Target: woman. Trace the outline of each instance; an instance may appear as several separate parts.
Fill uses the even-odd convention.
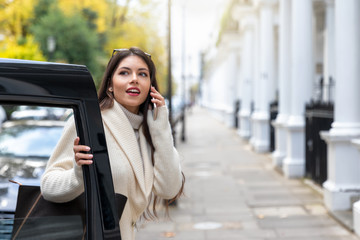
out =
[[[174,147],[165,100],[157,90],[156,71],[151,56],[136,48],[114,50],[113,55],[109,62],[101,83],[98,95],[104,126],[114,184],[115,192],[124,195],[128,198],[125,208],[120,220],[121,235],[123,240],[135,239],[134,227],[140,216],[151,217],[157,216],[155,208],[156,199],[175,199],[183,192],[184,180],[180,165],[179,156]],[[49,161],[41,182],[41,189],[45,199],[56,202],[64,202],[74,199],[84,191],[82,172],[82,165],[92,164],[92,155],[88,153],[91,149],[87,146],[79,145],[79,139],[76,135],[74,121],[72,120],[65,126],[63,135]],[[153,202],[153,212],[149,210],[150,202]],[[151,109],[156,105],[156,111]],[[69,139],[75,139],[72,143]]]

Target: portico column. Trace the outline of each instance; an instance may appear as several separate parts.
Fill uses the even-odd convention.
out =
[[[250,139],[250,122],[251,110],[252,88],[252,84],[254,76],[253,75],[253,64],[254,66],[253,57],[254,54],[253,49],[253,26],[250,21],[245,23],[248,25],[243,26],[243,39],[242,62],[242,69],[241,92],[241,107],[239,115],[240,117],[240,127],[239,132],[240,136],[244,139]]]
[[[335,61],[336,86],[334,110],[334,122],[330,131],[321,133],[322,138],[328,143],[328,180],[323,184],[325,205],[330,211],[351,209],[352,205],[351,197],[359,196],[360,186],[360,154],[351,142],[355,138],[360,137],[360,108],[358,107],[360,103],[360,93],[359,95],[360,84],[360,1],[356,0],[335,0],[335,29],[336,33],[335,42],[335,52],[336,56]]]
[[[226,51],[225,47],[223,45],[219,47],[220,52],[221,53],[217,55],[218,59],[214,62],[215,66],[218,66],[214,70],[214,72],[212,78],[212,85],[211,87],[212,93],[211,97],[212,101],[212,106],[211,106],[214,116],[219,120],[223,122],[224,122],[226,114],[226,110],[228,106],[226,103],[227,103],[227,81],[225,85],[222,81],[217,80],[228,77],[228,73],[227,56],[224,56]]]
[[[333,93],[330,88],[332,83],[330,79],[334,80],[334,72],[335,66],[334,68],[335,54],[335,44],[334,40],[335,36],[335,29],[334,8],[334,0],[325,0],[326,8],[326,21],[324,45],[324,74],[323,99],[326,103],[334,99]]]
[[[355,233],[360,236],[360,201],[358,201],[354,203],[352,208],[353,212],[353,228]],[[351,141],[357,148],[359,152],[360,150],[360,139],[356,139]]]
[[[271,98],[274,96],[274,91],[275,87],[273,86],[274,70],[274,42],[273,19],[273,8],[274,0],[264,0],[260,2],[260,76],[258,90],[260,92],[259,107],[255,112],[253,116],[256,139],[253,146],[256,152],[265,152],[269,151],[270,142],[269,135],[270,131],[269,118],[270,120],[269,106]]]
[[[290,112],[290,106],[291,92],[290,88],[291,72],[291,63],[290,65],[291,57],[291,1],[287,0],[280,0],[279,5],[280,9],[279,14],[279,79],[279,91],[278,114],[276,118],[272,123],[275,129],[275,150],[272,155],[274,167],[281,167],[284,159],[286,155],[286,128],[285,128]]]
[[[225,84],[227,87],[226,92],[226,96],[225,103],[226,101],[225,118],[225,122],[229,128],[234,126],[234,121],[235,103],[237,94],[237,90],[238,74],[238,57],[239,47],[237,44],[237,39],[234,39],[230,44],[228,51],[228,58],[226,62],[227,68],[226,76],[227,84]]]
[[[256,113],[259,109],[261,92],[259,91],[260,81],[260,69],[259,65],[260,57],[259,58],[260,52],[259,48],[260,44],[260,32],[259,28],[260,23],[259,18],[256,18],[254,24],[254,53],[253,57],[254,69],[253,76],[254,76],[252,88],[252,109],[253,107],[251,114],[251,131],[250,143],[253,148],[254,148],[255,144],[257,141],[258,134],[257,134]]]
[[[290,115],[286,125],[287,133],[287,152],[283,164],[283,171],[285,176],[292,178],[303,177],[305,172],[305,120],[304,115],[306,102],[310,100],[312,91],[313,75],[312,24],[312,0],[293,0],[291,7],[292,11],[291,30],[291,82]]]

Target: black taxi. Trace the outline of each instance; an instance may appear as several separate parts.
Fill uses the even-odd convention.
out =
[[[94,159],[94,164],[87,166],[83,166],[84,185],[85,189],[84,196],[84,204],[86,211],[85,220],[86,224],[85,233],[80,237],[70,237],[64,228],[43,227],[52,231],[51,236],[47,230],[33,232],[31,236],[23,234],[21,239],[48,239],[49,235],[53,239],[120,239],[118,206],[116,202],[103,126],[95,86],[90,73],[85,66],[24,60],[0,59],[0,106],[7,110],[8,119],[1,123],[5,140],[8,144],[0,145],[0,155],[6,156],[6,161],[0,164],[0,239],[13,239],[11,228],[14,221],[14,215],[17,191],[16,184],[8,182],[17,178],[24,181],[24,184],[38,184],[49,153],[41,150],[37,152],[40,157],[32,153],[23,153],[26,144],[17,139],[10,140],[14,137],[20,137],[21,134],[11,132],[7,127],[15,125],[21,129],[28,127],[30,121],[36,126],[44,124],[45,119],[11,119],[10,110],[28,108],[63,110],[64,115],[69,110],[74,116],[78,135],[84,145],[90,146]],[[55,143],[49,144],[50,133],[31,133],[26,139],[37,146],[52,148],[56,144],[57,138],[54,134]],[[62,125],[63,119],[51,119],[48,127],[55,133],[55,129]],[[11,146],[21,150],[21,154],[10,153]],[[32,138],[39,134],[38,141],[44,141],[34,144]],[[54,221],[42,221],[46,224],[53,225]],[[5,132],[11,133],[5,136]]]

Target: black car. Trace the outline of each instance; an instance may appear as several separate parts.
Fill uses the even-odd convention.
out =
[[[86,227],[85,239],[120,239],[119,218],[116,202],[104,132],[95,86],[88,70],[85,66],[9,59],[0,59],[0,105],[7,106],[13,106],[13,110],[18,106],[24,106],[72,109],[75,120],[78,135],[82,144],[90,146],[94,157],[94,164],[87,166],[83,166],[84,183],[85,187]],[[0,233],[4,239],[11,239],[11,233],[6,230],[14,221],[11,217],[14,213],[10,208],[1,212],[2,220],[0,227]],[[7,171],[11,172],[5,165],[14,160],[13,164],[24,156],[19,155],[12,158],[10,152],[0,164],[0,175]],[[46,239],[47,232],[38,231],[30,239]],[[55,239],[64,239],[61,235],[67,232],[59,228]],[[41,167],[36,171],[29,171],[38,179],[41,175]],[[8,191],[4,186],[9,184],[0,182],[0,194]],[[6,155],[7,148],[0,148],[0,154]],[[24,147],[23,143],[16,141],[16,145],[19,149]],[[40,145],[47,144],[47,136],[43,136],[44,142]],[[48,153],[43,156],[47,162]],[[24,175],[27,168],[22,169]],[[31,159],[31,154],[26,156]],[[0,201],[0,206],[5,203]],[[45,224],[53,224],[49,222]]]

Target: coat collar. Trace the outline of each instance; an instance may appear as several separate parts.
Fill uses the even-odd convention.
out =
[[[142,160],[139,149],[139,145],[137,141],[135,133],[127,117],[124,113],[119,104],[115,100],[112,108],[102,111],[103,120],[109,131],[112,135],[113,139],[117,142],[117,144],[123,151],[133,170],[141,190],[146,197],[147,193],[145,183],[145,178],[144,163],[146,166],[147,159]],[[139,129],[140,136],[142,136],[142,128]],[[146,149],[142,149],[142,152],[146,151]],[[142,156],[147,155],[143,153]]]

